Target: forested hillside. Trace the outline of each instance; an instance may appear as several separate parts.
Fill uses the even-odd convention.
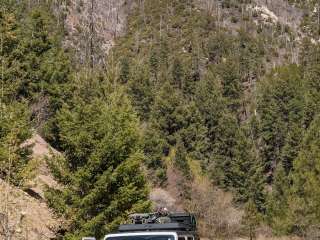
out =
[[[155,206],[148,194],[155,189],[174,195],[179,209],[194,211],[199,219],[200,235],[207,238],[249,238],[264,234],[269,237],[284,236],[315,239],[320,237],[320,7],[319,1],[275,0],[126,0],[121,1],[79,0],[16,1],[0,0],[1,65],[0,108],[0,178],[11,186],[28,191],[28,181],[34,177],[35,162],[32,158],[32,145],[24,144],[36,132],[61,153],[45,160],[60,188],[46,187],[44,200],[58,218],[64,219],[61,227],[55,230],[56,239],[74,240],[86,236],[95,236],[99,238],[116,229],[118,224],[125,221],[129,213],[152,211]],[[8,189],[0,203],[0,236],[6,239],[28,239],[25,234],[18,235],[17,227],[10,221]]]

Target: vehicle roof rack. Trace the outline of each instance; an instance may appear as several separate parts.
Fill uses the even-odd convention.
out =
[[[194,215],[190,213],[170,213],[165,209],[161,209],[156,212],[152,213],[136,213],[129,216],[130,220],[130,224],[124,224],[119,226],[118,231],[121,232],[126,232],[149,231],[196,231],[196,221]]]
[[[154,231],[195,231],[193,230],[191,225],[178,223],[164,223],[162,224],[124,224],[119,226],[118,231],[121,232],[127,232]]]

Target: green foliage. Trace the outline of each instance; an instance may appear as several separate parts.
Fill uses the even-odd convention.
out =
[[[121,62],[119,78],[120,78],[120,82],[123,84],[128,82],[129,78],[130,71],[128,59],[127,58],[123,58]]]
[[[306,41],[303,50],[301,58],[303,59],[304,69],[304,79],[306,83],[308,90],[306,97],[306,124],[309,125],[313,119],[315,115],[317,115],[320,111],[319,107],[320,97],[320,87],[319,83],[320,65],[320,60],[319,56],[320,52],[320,46],[313,46],[310,41]]]
[[[252,140],[246,129],[239,129],[241,130],[236,148],[235,157],[230,164],[230,171],[231,175],[230,180],[231,185],[236,193],[236,201],[240,202],[245,203],[252,199],[257,209],[262,213],[265,209],[265,192],[264,190],[266,181],[263,172],[263,165],[261,160],[256,149]]]
[[[298,228],[298,231],[305,232],[310,227],[319,225],[320,208],[318,199],[320,198],[319,183],[320,152],[319,149],[320,143],[319,139],[320,119],[319,114],[311,124],[303,140],[301,151],[294,162],[292,177],[293,184],[292,187],[292,196],[293,200],[290,206],[290,211],[292,212],[295,226]]]
[[[170,145],[175,143],[174,135],[182,126],[183,118],[181,109],[182,105],[182,97],[181,93],[175,91],[173,87],[167,81],[162,87],[155,98],[151,113],[151,117],[153,128],[158,129]]]
[[[132,69],[128,84],[127,83],[128,88],[128,92],[132,98],[135,108],[141,116],[142,119],[148,119],[152,106],[154,99],[154,94],[153,96],[154,88],[148,70],[141,66],[134,66],[136,67]]]
[[[250,139],[250,136],[246,136],[247,132],[245,129],[239,127],[235,118],[230,117],[230,115],[224,115],[220,120],[220,127],[216,129],[217,139],[216,139],[213,152],[214,156],[214,167],[212,170],[214,179],[222,186],[227,189],[233,190],[235,193],[235,201],[242,203],[246,203],[249,199],[253,200],[256,206],[261,212],[266,207],[264,206],[265,198],[264,192],[265,178],[263,172],[263,165],[256,151],[253,143]]]
[[[183,101],[181,93],[175,91],[173,87],[167,81],[159,92],[155,99],[151,114],[151,127],[161,134],[163,139],[166,141],[166,146],[174,146],[179,141],[180,149],[187,152],[189,156],[198,159],[202,159],[207,146],[207,130],[203,123],[202,118],[194,102],[187,104]],[[179,161],[184,157],[180,157]]]
[[[292,162],[298,151],[300,140],[299,136],[303,131],[305,112],[305,88],[299,67],[293,65],[281,68],[272,73],[264,82],[261,82],[258,98],[258,104],[257,109],[260,116],[261,131],[260,135],[263,141],[262,150],[263,159],[266,167],[266,171],[272,170],[274,164],[279,162],[282,159],[286,172],[290,171],[292,167]]]
[[[267,164],[267,169],[273,173],[275,165],[277,167],[273,178],[272,191],[267,199],[267,220],[273,229],[275,233],[280,235],[293,233],[306,235],[311,227],[319,224],[316,219],[316,214],[317,205],[313,197],[317,197],[316,188],[316,173],[312,174],[312,169],[316,169],[316,151],[312,150],[316,144],[315,136],[317,125],[316,117],[318,112],[316,105],[310,104],[317,102],[317,89],[312,83],[316,83],[312,69],[316,70],[318,66],[316,61],[310,61],[313,55],[303,55],[310,59],[303,63],[303,68],[293,66],[283,67],[272,74],[271,78],[264,82],[259,91],[262,95],[258,96],[258,111],[260,111],[260,133],[263,140],[263,148],[262,155]],[[304,76],[301,75],[301,70],[305,71]],[[309,159],[312,159],[312,163],[308,165]]]
[[[217,66],[217,74],[221,79],[222,90],[222,94],[227,100],[227,105],[230,110],[234,112],[235,112],[239,111],[241,104],[241,100],[243,93],[243,89],[241,79],[241,75],[239,74],[239,70],[237,65],[235,62],[231,61],[231,62],[222,63]]]
[[[275,172],[274,181],[272,186],[272,190],[271,194],[267,197],[267,221],[277,235],[285,235],[291,232],[292,224],[292,220],[290,214],[290,209],[289,205],[290,201],[290,180],[285,171],[285,169],[280,163]]]
[[[183,88],[183,78],[184,76],[182,66],[180,60],[177,58],[175,58],[173,63],[172,70],[172,77],[173,83],[171,84],[181,89]]]
[[[100,237],[116,228],[118,224],[124,221],[128,213],[139,211],[147,211],[149,207],[148,196],[148,191],[144,177],[139,169],[141,164],[144,160],[144,156],[141,152],[141,137],[138,129],[139,123],[135,113],[123,91],[120,90],[109,94],[108,98],[92,98],[90,103],[78,98],[73,106],[64,105],[57,115],[61,149],[64,150],[66,162],[62,165],[67,167],[68,172],[62,172],[56,176],[67,174],[68,187],[61,192],[49,191],[48,195],[51,206],[56,207],[57,211],[64,214],[68,219],[72,219],[69,231],[63,239],[73,239],[90,235]],[[67,178],[63,176],[62,181]],[[59,169],[59,166],[54,169]]]
[[[30,124],[29,119],[30,116],[26,108],[26,104],[19,103],[5,104],[1,102],[0,117],[0,178],[7,179],[11,182],[16,185],[23,185],[30,175],[30,168],[28,168],[28,164],[30,160],[30,145],[23,144],[31,135],[29,124]]]
[[[245,205],[245,215],[243,218],[243,223],[245,227],[246,232],[248,232],[249,238],[250,240],[255,239],[255,232],[256,228],[260,225],[261,221],[261,217],[255,205],[254,201],[250,199]]]
[[[1,59],[1,94],[3,102],[10,104],[15,101],[24,102],[32,109],[31,118],[34,120],[32,125],[36,127],[42,126],[50,118],[54,115],[56,110],[59,109],[68,96],[66,92],[69,79],[70,69],[70,61],[66,52],[61,45],[62,38],[61,37],[60,27],[51,11],[50,3],[38,2],[36,5],[26,1],[6,1],[1,3],[0,16],[1,19],[0,30],[2,38]]]
[[[7,93],[16,98],[27,97],[32,97],[34,100],[38,94],[46,95],[45,94],[55,95],[61,92],[57,88],[57,84],[61,84],[66,81],[69,71],[68,59],[59,46],[59,31],[55,26],[54,18],[45,6],[33,9],[25,18],[23,22],[16,20],[14,15],[3,13],[2,15],[4,19],[2,27],[1,27],[7,36],[4,43],[5,45],[4,52],[7,62],[6,71],[4,75],[4,81],[14,87]],[[10,64],[12,62],[16,63],[14,65]]]
[[[233,48],[233,42],[234,38],[231,37],[227,34],[223,32],[219,32],[221,33],[216,33],[210,36],[209,40],[208,41],[208,57],[211,62],[216,63],[220,63],[222,60],[222,58],[225,58],[230,55]]]
[[[182,180],[183,196],[188,196],[188,185],[191,180],[189,160],[199,161],[203,171],[208,174],[217,185],[233,192],[235,203],[245,205],[244,223],[252,239],[262,213],[276,234],[305,233],[312,226],[319,225],[318,154],[320,90],[319,79],[320,70],[319,47],[306,38],[299,47],[293,40],[293,29],[278,22],[275,32],[271,24],[260,24],[258,11],[252,17],[259,22],[257,27],[246,9],[246,4],[253,4],[250,0],[223,0],[218,18],[208,4],[207,14],[195,2],[187,0],[161,0],[137,1],[128,18],[127,33],[118,39],[111,53],[113,57],[107,64],[105,72],[87,68],[78,63],[75,71],[68,51],[62,47],[63,31],[60,21],[65,19],[65,10],[54,16],[52,7],[62,3],[54,1],[0,1],[1,70],[0,178],[10,176],[12,183],[19,184],[27,177],[29,158],[28,148],[22,144],[30,135],[30,115],[26,109],[31,106],[31,116],[52,145],[64,153],[48,163],[56,179],[66,186],[61,190],[48,189],[47,196],[49,205],[69,220],[70,224],[64,239],[76,239],[88,235],[99,237],[115,229],[117,224],[124,221],[127,214],[136,211],[147,211],[149,207],[147,184],[140,167],[146,165],[154,183],[166,184],[166,161],[168,157],[184,176]],[[292,49],[300,47],[300,65],[288,65],[272,69],[267,75],[263,76],[273,63],[286,60],[283,55],[294,56]],[[317,36],[316,12],[304,15],[305,36]],[[307,5],[303,1],[291,0],[290,2],[312,9],[316,6],[316,1],[309,1]],[[269,195],[264,189],[270,189]]]

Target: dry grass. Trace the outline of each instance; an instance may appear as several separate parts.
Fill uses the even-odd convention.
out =
[[[230,239],[238,235],[241,229],[241,221],[243,213],[241,210],[235,208],[232,203],[232,197],[231,193],[227,193],[216,187],[215,188],[206,175],[202,174],[201,168],[198,162],[190,160],[189,163],[194,180],[192,184],[191,193],[191,200],[187,202],[188,210],[195,213],[198,218],[198,228],[201,236],[209,239],[224,238]]]

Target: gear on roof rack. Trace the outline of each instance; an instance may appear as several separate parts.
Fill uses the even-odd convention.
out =
[[[165,208],[160,208],[157,212],[151,213],[136,213],[129,216],[130,220],[129,224],[124,224],[119,226],[118,231],[121,232],[126,232],[149,231],[177,231],[196,232],[196,221],[194,215],[189,213],[171,213]]]

